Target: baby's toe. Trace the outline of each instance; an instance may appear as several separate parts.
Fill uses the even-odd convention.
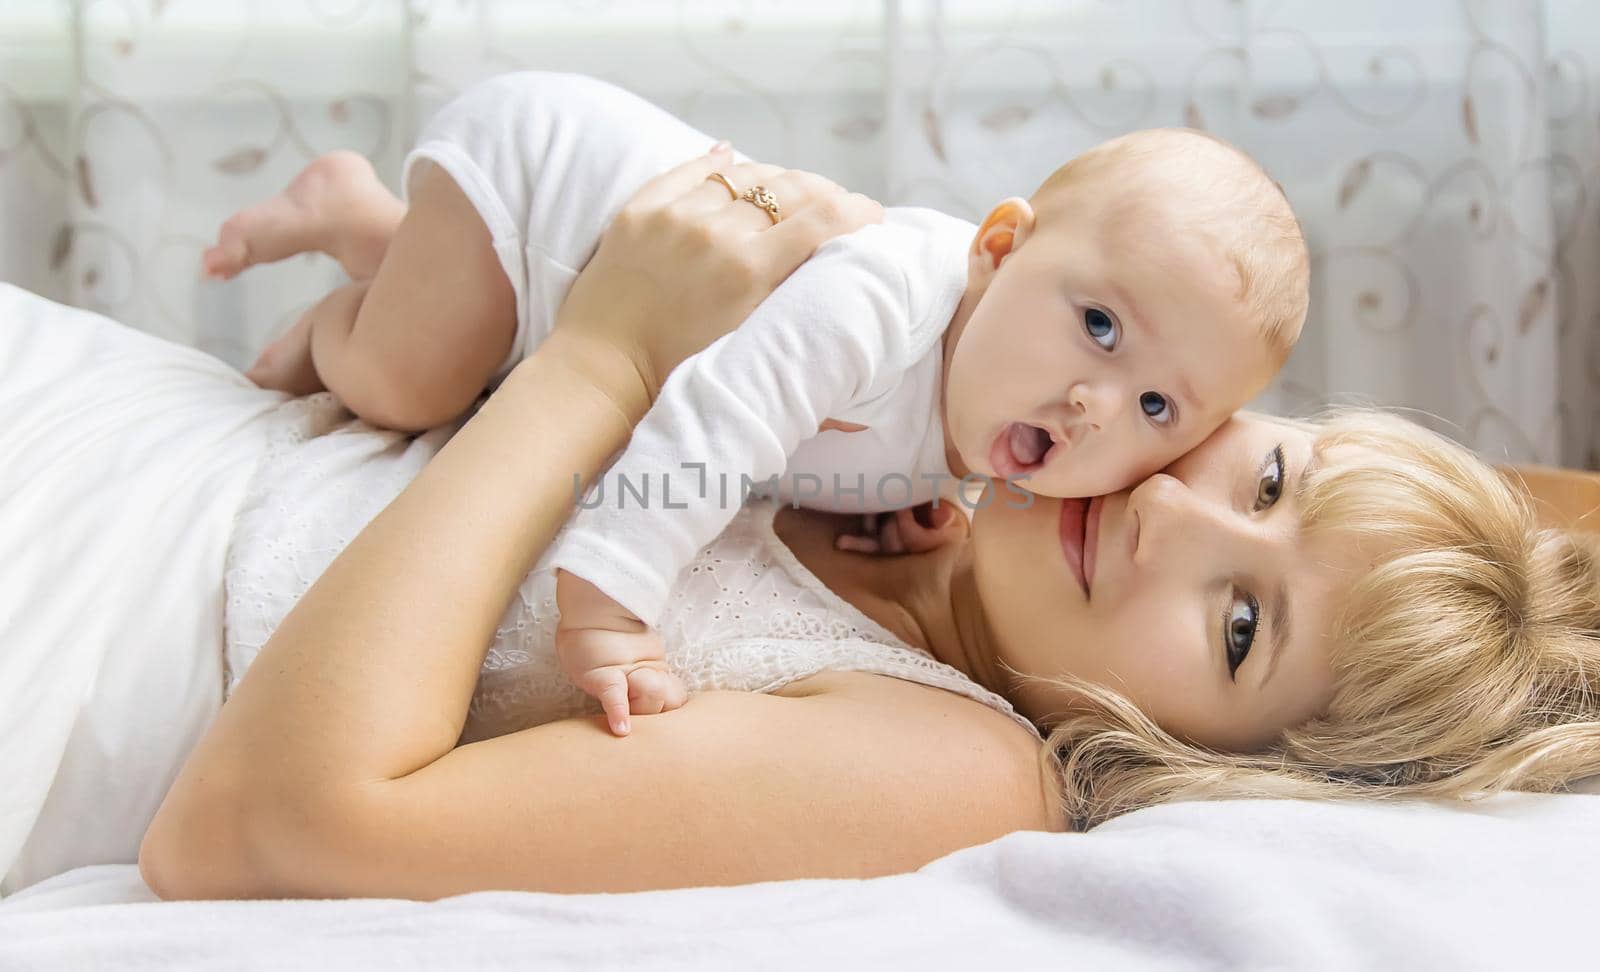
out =
[[[225,239],[210,247],[202,255],[202,269],[207,276],[224,280],[231,279],[245,268],[247,257],[247,248],[241,240]]]

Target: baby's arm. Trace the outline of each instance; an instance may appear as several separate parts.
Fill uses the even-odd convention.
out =
[[[695,553],[719,534],[738,509],[748,487],[782,474],[793,451],[831,415],[845,410],[887,370],[904,369],[917,355],[906,322],[908,299],[905,275],[892,261],[863,259],[857,246],[828,245],[795,273],[738,329],[683,363],[668,379],[654,407],[636,427],[631,443],[575,516],[549,564],[592,583],[628,612],[623,616],[592,601],[582,615],[569,615],[565,602],[556,644],[565,664],[579,631],[608,630],[606,616],[626,628],[657,624],[676,575]],[[573,588],[558,575],[558,595]]]
[[[601,702],[608,726],[615,735],[626,736],[630,732],[629,714],[653,714],[678,708],[688,695],[681,681],[666,667],[664,647],[659,635],[593,584],[565,570],[557,571],[557,599],[561,622],[556,635],[556,650],[566,672],[580,689]]]
[[[613,734],[629,733],[628,715],[658,712],[681,704],[686,694],[666,668],[664,646],[654,629],[669,587],[684,563],[723,529],[743,499],[744,477],[754,484],[782,472],[791,453],[853,389],[844,377],[854,369],[843,365],[825,369],[799,367],[791,334],[802,319],[763,314],[777,310],[763,304],[740,329],[680,365],[668,380],[617,462],[607,471],[556,547],[558,626],[554,644],[565,671],[583,691],[599,699]]]

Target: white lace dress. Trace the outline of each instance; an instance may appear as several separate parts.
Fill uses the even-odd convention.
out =
[[[723,534],[695,557],[678,578],[661,625],[669,664],[692,692],[715,689],[769,692],[824,670],[874,672],[941,688],[995,707],[1037,735],[1036,729],[1004,700],[925,652],[913,648],[829,590],[800,563],[772,531],[776,501],[757,501],[740,511]],[[230,689],[288,611],[332,559],[419,471],[444,442],[448,429],[411,439],[354,422],[325,395],[301,403],[303,420],[290,426],[258,470],[237,523],[226,569],[226,642]],[[527,576],[496,630],[472,705],[474,723],[501,731],[599,711],[598,705],[574,686],[561,669],[552,644],[557,617],[553,572],[540,564]]]

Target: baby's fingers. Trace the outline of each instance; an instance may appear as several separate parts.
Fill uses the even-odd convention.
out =
[[[629,715],[629,676],[619,667],[607,666],[588,670],[579,681],[579,687],[600,701],[609,728],[614,735],[625,737],[631,730]]]
[[[835,549],[842,551],[855,552],[865,554],[876,554],[880,552],[880,547],[878,538],[847,533],[838,535],[835,542]]]
[[[898,510],[893,521],[895,529],[895,541],[899,546],[899,552],[922,553],[942,545],[949,540],[945,528],[958,513],[949,503],[942,503],[937,506],[926,505]],[[919,517],[919,513],[928,520],[926,525]]]
[[[686,701],[688,693],[681,680],[670,672],[650,666],[634,668],[627,676],[629,691],[629,706],[632,713],[650,715],[678,708]]]

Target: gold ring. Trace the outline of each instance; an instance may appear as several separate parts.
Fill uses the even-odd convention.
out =
[[[763,186],[758,185],[746,191],[739,197],[743,200],[747,201],[765,211],[774,225],[778,223],[782,217],[780,205],[775,197]]]
[[[740,193],[738,189],[726,176],[719,172],[713,172],[707,178],[707,180],[715,180],[724,186],[730,193],[730,199],[737,201],[740,197]]]

